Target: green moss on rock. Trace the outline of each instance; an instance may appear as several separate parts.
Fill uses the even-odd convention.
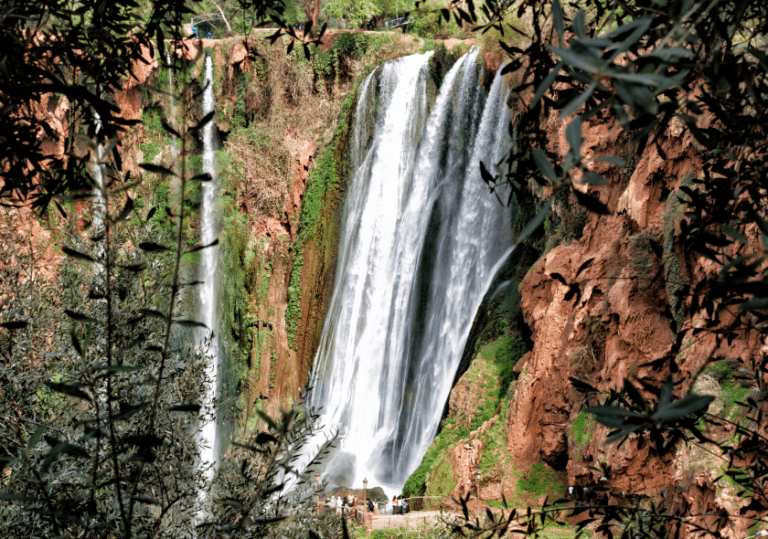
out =
[[[684,210],[684,195],[680,190],[674,190],[668,197],[665,210],[663,214],[664,267],[666,288],[668,300],[676,326],[676,331],[679,332],[685,320],[685,304],[682,297],[678,295],[686,285],[686,281],[682,274],[682,269],[680,261],[675,251],[674,242],[676,225],[681,218]],[[692,176],[688,174],[680,180],[680,186],[692,186]]]

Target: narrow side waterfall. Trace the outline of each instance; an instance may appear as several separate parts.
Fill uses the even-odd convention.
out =
[[[200,278],[204,283],[199,286],[199,297],[200,319],[209,329],[203,329],[197,332],[196,339],[199,345],[203,346],[213,331],[208,351],[209,359],[205,373],[213,383],[208,387],[205,402],[206,409],[215,403],[218,391],[219,351],[217,304],[216,298],[218,279],[218,248],[210,247],[201,251]],[[215,122],[210,120],[203,128],[203,171],[211,175],[212,181],[202,183],[203,193],[200,214],[201,241],[204,246],[216,240],[219,224],[216,217],[216,208],[219,186],[216,174],[215,151],[214,145]],[[211,480],[218,462],[219,446],[217,422],[213,420],[202,424],[201,439],[205,446],[201,455],[201,464],[209,467],[208,476]],[[203,100],[203,115],[207,115],[214,110],[213,65],[211,57],[207,55],[205,61],[205,74]]]
[[[371,485],[399,492],[433,439],[475,314],[490,283],[512,246],[508,209],[501,205],[480,178],[479,160],[492,167],[509,147],[507,95],[501,76],[495,79],[488,96],[479,83],[478,51],[473,49],[459,60],[447,74],[429,115],[427,101],[428,54],[401,58],[379,66],[361,86],[350,148],[350,168],[353,172],[343,210],[334,288],[313,370],[310,404],[323,410],[321,419],[327,433],[339,428],[338,448],[330,458],[325,473],[329,482],[359,488],[366,477]]]
[[[170,116],[172,120],[175,116],[175,109],[173,91],[173,69],[172,67],[170,51],[166,49],[166,62],[168,67],[169,85],[169,106]]]
[[[171,62],[171,57],[170,50],[166,49],[166,62],[168,67],[169,85],[168,93],[169,101],[169,123],[174,126],[175,123],[175,106],[173,80],[173,66]],[[177,142],[176,135],[172,134],[172,146],[171,150],[174,161],[177,156]]]
[[[106,210],[106,206],[104,194],[105,185],[104,181],[105,169],[104,163],[105,153],[104,146],[97,141],[96,152],[93,165],[93,178],[96,184],[94,188],[93,217],[93,228],[97,235],[103,226]],[[95,112],[96,132],[97,138],[100,134],[102,129],[102,123],[99,114]],[[98,249],[100,252],[101,246],[100,243]]]

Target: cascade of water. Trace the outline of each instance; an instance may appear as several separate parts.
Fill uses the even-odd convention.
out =
[[[93,166],[93,178],[96,184],[94,187],[94,201],[93,228],[96,234],[98,234],[103,225],[104,217],[106,210],[104,191],[105,186],[104,181],[104,149],[103,145],[97,142],[96,150],[96,154]],[[95,111],[96,134],[98,138],[102,129],[102,122],[99,114]]]
[[[479,159],[492,166],[508,147],[506,94],[501,77],[496,78],[487,98],[478,83],[477,51],[473,49],[458,61],[446,75],[435,103],[427,118],[425,74],[428,56],[417,55],[386,63],[370,76],[361,88],[350,147],[351,180],[343,212],[334,289],[315,362],[310,404],[321,409],[326,432],[338,427],[340,434],[339,446],[327,464],[326,475],[335,484],[359,485],[364,477],[397,492],[418,463],[433,438],[477,308],[511,242],[507,210],[499,204],[479,177]],[[378,80],[378,101],[370,98]],[[377,104],[371,121],[370,102]]]
[[[170,51],[167,48],[166,53],[166,62],[168,67],[169,85],[169,114],[170,124],[173,126],[175,118],[175,105],[173,91],[174,91],[173,84],[173,70],[172,68]],[[175,160],[176,154],[177,142],[175,134],[172,134],[172,147],[171,151]]]
[[[212,382],[208,388],[205,403],[206,407],[213,404],[217,396],[219,359],[216,292],[218,277],[217,273],[218,251],[215,247],[202,250],[200,269],[201,280],[205,282],[199,286],[200,319],[213,333],[208,354],[210,355],[206,369],[207,376]],[[219,187],[216,175],[214,140],[214,121],[210,121],[203,128],[203,171],[211,175],[212,181],[202,183],[203,194],[200,215],[201,241],[204,246],[212,243],[216,238],[218,226],[215,212]],[[216,420],[203,423],[201,436],[204,446],[201,456],[201,464],[208,467],[208,478],[212,478],[218,459],[219,451],[218,432]],[[214,110],[213,75],[213,66],[211,57],[207,55],[205,61],[205,72],[203,102],[203,115],[207,115]],[[210,334],[208,330],[200,330],[196,336],[198,343],[202,345]]]

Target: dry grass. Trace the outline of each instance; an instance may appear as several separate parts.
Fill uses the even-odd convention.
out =
[[[267,215],[276,216],[282,211],[282,203],[289,184],[288,172],[291,155],[280,137],[265,126],[260,125],[255,128],[236,130],[227,141],[226,146],[230,154],[235,156],[242,168],[246,183],[246,203],[250,215],[259,216]]]
[[[573,368],[576,373],[586,373],[592,371],[598,367],[598,362],[593,347],[590,345],[584,345],[574,349],[570,354]]]
[[[716,415],[723,411],[724,405],[724,400],[722,394],[722,388],[715,378],[708,374],[702,374],[696,381],[692,389],[693,392],[700,395],[705,395],[714,397],[707,410],[711,414]]]

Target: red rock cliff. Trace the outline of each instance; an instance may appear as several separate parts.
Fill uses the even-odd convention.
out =
[[[557,472],[566,487],[596,483],[600,478],[586,466],[605,465],[610,487],[619,493],[652,494],[681,485],[688,491],[681,503],[702,503],[702,510],[718,514],[724,509],[731,511],[740,507],[733,490],[711,482],[718,476],[718,465],[696,449],[682,447],[660,457],[649,444],[632,439],[620,447],[602,444],[608,430],[586,418],[582,411],[586,398],[573,389],[568,377],[585,375],[598,390],[620,389],[624,378],[644,377],[661,382],[669,374],[652,364],[669,352],[677,336],[673,328],[681,322],[686,346],[677,363],[684,373],[692,373],[709,360],[743,361],[765,352],[765,342],[737,340],[716,347],[713,338],[686,338],[705,315],[674,308],[674,279],[696,282],[714,270],[710,261],[678,252],[656,253],[650,243],[664,244],[664,239],[679,231],[680,209],[670,197],[686,178],[698,176],[695,141],[673,125],[660,139],[664,157],[651,145],[640,155],[633,155],[616,120],[593,118],[584,125],[585,156],[613,155],[624,158],[629,164],[626,170],[598,163],[595,170],[608,178],[608,186],[588,189],[612,210],[611,216],[588,215],[580,239],[552,247],[530,268],[520,287],[522,316],[531,332],[532,349],[515,368],[520,374],[507,409],[498,413],[505,421],[505,449],[512,461],[501,475],[484,471],[480,481],[481,498],[515,497],[515,483],[527,475],[513,472],[541,462]],[[457,486],[454,493],[474,491],[473,475],[484,458],[474,454],[470,462],[460,457],[467,441],[458,444],[451,457]],[[565,123],[552,118],[548,122],[552,133],[550,149],[564,156],[568,148],[564,135]],[[731,535],[746,536],[749,521],[739,518],[729,521],[726,515],[718,524]],[[553,211],[563,217],[574,210],[575,200],[556,201]],[[490,423],[469,436],[474,447],[490,444],[482,431],[492,427]],[[565,299],[569,289],[561,280],[582,283],[580,297]],[[721,388],[714,381],[711,387],[696,390],[718,396]],[[532,184],[531,190],[540,202],[548,195]],[[452,394],[451,403],[460,401],[461,381]],[[719,323],[727,323],[727,315],[714,313]]]

